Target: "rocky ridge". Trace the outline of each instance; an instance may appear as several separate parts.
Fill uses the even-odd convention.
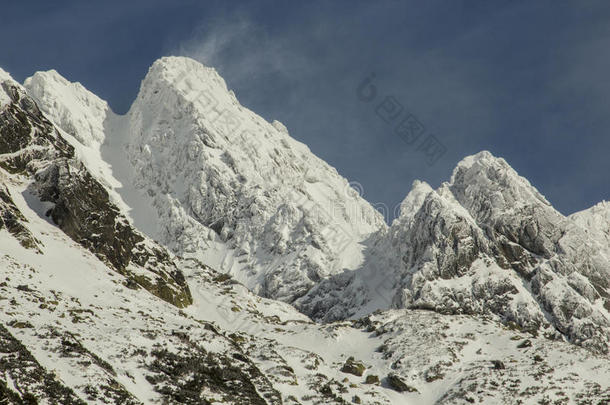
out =
[[[172,261],[164,248],[149,242],[129,224],[117,207],[113,205],[105,188],[91,176],[86,167],[75,157],[74,148],[39,110],[34,100],[17,84],[8,80],[1,83],[3,90],[11,102],[1,108],[0,115],[0,166],[7,172],[30,180],[27,193],[37,198],[47,208],[43,215],[48,217],[71,238],[106,262],[116,271],[128,277],[126,283],[135,287],[141,286],[172,304],[182,307],[192,303],[190,292],[184,281],[184,277]],[[12,229],[11,233],[30,247],[36,247],[36,243],[29,235],[23,224],[23,217],[12,201],[7,189],[3,194],[5,225]]]
[[[34,399],[51,403],[193,403],[275,404],[356,403],[374,404],[499,402],[504,403],[603,403],[610,400],[608,342],[606,205],[565,218],[503,160],[484,152],[462,160],[450,180],[436,190],[418,181],[401,206],[401,215],[390,227],[329,167],[288,136],[281,123],[270,124],[239,105],[215,71],[184,58],[166,58],[153,65],[128,116],[115,116],[101,99],[52,72],[34,75],[23,89],[0,69],[0,265],[1,341],[0,402],[23,403]],[[148,201],[160,219],[156,235],[182,258],[162,247],[136,228],[140,222],[131,211],[134,201]],[[129,136],[124,143],[133,177],[128,177],[114,161],[111,170],[103,164],[104,150],[116,151],[118,135]],[[291,306],[259,295],[290,301],[301,311],[327,323],[315,323]],[[243,122],[246,132],[227,131],[226,120]],[[348,243],[328,232],[338,226]],[[222,274],[203,262],[219,264]],[[141,200],[126,192],[140,190]]]
[[[454,171],[451,181],[434,190],[424,183],[417,183],[403,203],[400,217],[396,219],[388,231],[377,236],[361,269],[325,280],[296,303],[304,312],[323,320],[341,319],[354,315],[367,306],[430,309],[441,313],[493,315],[505,323],[514,323],[525,329],[549,329],[549,333],[559,333],[573,342],[607,354],[610,335],[609,265],[607,251],[599,241],[592,241],[589,233],[576,221],[559,213],[523,178],[519,176],[503,159],[494,157],[487,151],[462,160]]]

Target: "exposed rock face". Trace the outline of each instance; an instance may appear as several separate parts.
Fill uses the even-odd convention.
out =
[[[146,378],[169,403],[195,403],[212,404],[202,398],[202,394],[210,388],[225,400],[235,404],[252,405],[282,405],[281,395],[271,385],[268,379],[243,355],[235,354],[234,358],[217,356],[191,343],[177,353],[168,352],[165,348],[152,351],[150,355],[154,360],[147,366],[151,372]]]
[[[132,260],[133,251],[136,245],[145,239],[141,236],[134,233],[127,221],[109,201],[108,194],[104,188],[91,177],[82,164],[76,165],[68,160],[62,160],[53,163],[43,170],[37,172],[35,176],[36,180],[35,189],[43,202],[51,202],[54,206],[48,210],[47,215],[67,234],[97,254],[118,270],[124,270]]]
[[[39,242],[34,237],[24,224],[27,220],[23,216],[12,200],[9,190],[0,183],[0,230],[4,228],[19,241],[22,246],[29,249],[35,249],[39,250],[38,246]],[[0,180],[2,180],[1,175]]]
[[[387,307],[390,300],[393,307],[430,309],[447,314],[490,314],[499,316],[504,322],[514,322],[522,328],[531,329],[552,325],[571,341],[596,351],[607,352],[610,339],[609,293],[610,267],[605,250],[575,221],[560,214],[524,179],[518,175],[503,159],[495,158],[487,151],[464,159],[455,169],[451,181],[434,190],[418,182],[403,204],[401,215],[386,232],[378,236],[362,269],[356,272],[346,273],[323,282],[297,303],[302,310],[317,318],[329,320],[347,317],[377,300],[377,308]]]
[[[47,72],[38,72],[24,82],[24,87],[37,103],[47,116],[51,120],[63,130],[74,137],[85,146],[95,146],[100,144],[104,141],[105,135],[104,121],[109,110],[107,103],[86,89],[79,83],[71,83],[60,75],[54,69]]]
[[[19,173],[24,171],[35,172],[41,162],[58,158],[68,158],[73,156],[74,150],[65,140],[58,135],[53,126],[41,113],[34,101],[28,96],[15,84],[9,81],[5,81],[1,83],[3,93],[10,98],[10,103],[2,108],[0,124],[0,167],[11,173]]]
[[[390,387],[399,392],[417,392],[417,389],[408,385],[397,375],[393,373],[390,373],[387,377],[387,381]]]
[[[260,295],[290,302],[303,295],[318,281],[345,268],[355,268],[362,259],[362,242],[372,233],[386,227],[382,217],[334,169],[311,153],[307,147],[291,138],[283,125],[276,121],[269,123],[241,105],[216,72],[189,58],[167,57],[154,63],[142,83],[140,93],[126,116],[109,119],[108,141],[122,145],[117,150],[129,163],[130,178],[119,180],[132,183],[149,202],[158,216],[157,231],[151,236],[168,246],[178,255],[194,257],[219,270],[231,274]],[[32,92],[41,99],[54,88],[56,80],[47,85],[40,79]],[[98,128],[99,113],[90,118]],[[71,91],[75,98],[83,92]],[[71,109],[66,103],[61,109]]]
[[[190,292],[181,273],[164,249],[149,242],[135,229],[111,202],[107,191],[75,157],[74,149],[42,114],[33,100],[17,85],[5,80],[1,86],[11,102],[0,110],[0,167],[11,173],[20,173],[33,178],[29,190],[43,202],[50,203],[51,207],[46,213],[67,235],[108,263],[118,271],[153,293],[179,307],[188,306],[192,301]],[[4,225],[23,243],[35,248],[35,243],[21,223],[19,214],[7,193],[0,190],[0,210]]]
[[[363,375],[366,368],[364,364],[360,361],[355,360],[352,356],[346,360],[341,370],[342,372],[352,374],[357,376],[361,376]]]
[[[214,71],[186,58],[166,58],[154,64],[130,113],[124,117],[115,116],[101,99],[50,71],[27,80],[27,93],[0,68],[0,337],[0,403],[130,404],[171,403],[283,404],[359,403],[381,405],[413,403],[457,404],[480,403],[606,403],[610,401],[608,339],[608,270],[610,219],[605,203],[566,219],[504,161],[485,152],[463,159],[449,181],[436,190],[418,181],[401,206],[401,215],[389,228],[336,172],[291,138],[281,123],[268,123],[241,106]],[[155,209],[146,222],[160,225],[158,236],[173,249],[190,257],[176,257],[138,231],[126,189],[144,191]],[[134,178],[117,178],[122,162],[104,160],[103,148],[126,148]],[[288,304],[255,295],[231,276],[239,277],[258,293],[291,302],[321,321],[366,316],[360,320],[317,324]],[[197,260],[220,263],[225,275]]]
[[[7,330],[5,326],[0,324],[0,354],[3,358],[0,362],[0,372],[5,379],[9,377],[13,387],[8,387],[5,381],[0,378],[0,402],[4,404],[36,404],[43,400],[53,403],[59,403],[69,405],[86,405],[72,390],[61,383],[57,377],[42,367],[23,344],[22,344]]]

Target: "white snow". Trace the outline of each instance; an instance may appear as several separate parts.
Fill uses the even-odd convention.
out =
[[[113,199],[141,231],[167,245],[180,255],[192,256],[221,271],[231,273],[250,288],[262,294],[289,301],[306,290],[319,278],[357,267],[363,262],[362,243],[370,234],[386,227],[380,214],[361,198],[335,170],[313,155],[306,146],[290,137],[285,126],[277,121],[269,123],[241,105],[216,71],[188,58],[167,56],[154,63],[142,84],[139,95],[126,116],[117,116],[109,110],[107,104],[76,83],[71,83],[54,71],[37,73],[24,84],[39,103],[43,111],[66,132],[73,135],[83,146],[75,145],[81,158],[95,176],[113,191]]]
[[[36,101],[39,106],[54,123],[66,132],[72,135],[83,145],[92,147],[99,146],[104,140],[106,114],[110,112],[106,102],[87,90],[78,82],[74,83],[70,82],[53,69],[45,72],[38,72],[25,80],[24,85],[28,92]]]
[[[83,368],[78,359],[58,355],[57,342],[45,333],[53,328],[74,334],[90,350],[112,365],[118,382],[145,404],[162,401],[147,380],[142,360],[131,354],[138,349],[177,348],[174,330],[188,330],[193,340],[210,352],[231,354],[238,345],[280,392],[286,404],[291,394],[304,404],[327,402],[314,388],[333,381],[348,389],[343,393],[334,384],[332,390],[348,402],[357,394],[364,403],[407,404],[455,403],[460,395],[475,395],[469,387],[475,382],[486,402],[511,402],[516,392],[533,402],[589,395],[596,383],[601,391],[610,389],[609,355],[595,354],[573,344],[549,339],[563,336],[554,328],[589,331],[590,324],[607,331],[610,316],[590,280],[607,270],[610,253],[610,206],[606,202],[566,218],[552,208],[543,196],[505,162],[485,151],[462,160],[449,181],[435,191],[425,182],[416,182],[401,205],[401,214],[388,228],[379,214],[331,167],[289,136],[287,128],[277,120],[269,123],[241,105],[216,71],[188,58],[167,57],[152,65],[127,116],[113,114],[106,102],[54,71],[40,72],[26,80],[25,87],[59,131],[75,148],[76,156],[107,189],[113,201],[139,229],[185,258],[180,261],[195,303],[181,311],[144,291],[125,288],[122,277],[65,235],[43,215],[49,207],[27,191],[27,179],[0,171],[0,184],[6,185],[43,253],[24,248],[6,229],[0,229],[0,267],[8,284],[1,289],[0,302],[18,302],[0,313],[1,322],[28,319],[35,328],[10,329],[48,370],[55,370],[62,381],[86,399],[85,385],[102,383],[113,377],[97,365]],[[548,249],[548,257],[536,254],[525,270],[538,277],[530,280],[494,260],[497,229],[518,232],[529,225],[534,248]],[[397,393],[384,380],[381,386],[363,384],[367,375],[387,376],[392,371],[419,392]],[[540,323],[539,337],[501,325],[502,317]],[[340,322],[317,323],[287,304],[308,291],[295,305],[324,310],[319,318]],[[341,372],[341,366],[350,355],[368,366],[362,378]],[[430,311],[390,308],[414,306],[460,310],[460,304],[478,315],[443,315]],[[465,270],[450,261],[476,245],[476,256]],[[498,295],[506,298],[501,314],[486,310],[497,301]],[[73,322],[70,310],[86,310],[83,321]],[[365,325],[346,319],[364,317],[378,310]],[[503,360],[507,370],[492,370],[492,360]],[[225,280],[214,270],[230,274],[244,285]],[[43,302],[60,301],[52,310],[38,307]],[[28,295],[15,287],[27,284],[36,292]],[[214,334],[201,325],[211,323],[221,330]],[[516,347],[525,338],[533,342],[529,348]],[[566,307],[578,313],[572,319],[563,313]],[[11,101],[0,90],[0,106]],[[215,270],[200,266],[191,259],[197,258]],[[0,68],[0,82],[11,78]],[[512,240],[503,247],[521,247]]]
[[[9,104],[11,100],[2,87],[0,87],[0,109],[4,107],[5,105]],[[5,81],[14,82],[12,78],[9,73],[0,68],[0,84]]]

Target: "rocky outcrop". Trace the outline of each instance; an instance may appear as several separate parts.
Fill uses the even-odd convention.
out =
[[[400,215],[387,232],[379,234],[372,243],[364,266],[356,272],[349,272],[322,282],[296,304],[304,311],[318,319],[331,320],[345,318],[358,313],[359,309],[409,308],[428,309],[447,314],[475,314],[496,316],[504,322],[529,331],[551,326],[572,342],[603,353],[607,352],[610,339],[609,287],[610,267],[603,241],[599,241],[575,221],[565,217],[555,210],[528,181],[521,177],[502,159],[494,157],[487,151],[460,161],[450,181],[433,190],[423,183],[417,183],[403,204]]]
[[[169,403],[195,403],[212,404],[203,398],[203,394],[210,390],[225,401],[235,404],[252,405],[282,405],[281,395],[273,389],[268,379],[243,355],[235,354],[233,358],[215,355],[207,352],[195,344],[190,344],[179,349],[176,354],[164,349],[153,350],[150,355],[153,360],[146,366],[150,372],[146,378],[163,397]]]
[[[354,359],[354,357],[349,357],[346,361],[341,369],[342,372],[352,374],[356,376],[361,376],[363,375],[366,368],[364,364],[360,361]]]
[[[10,173],[20,173],[33,179],[28,189],[42,201],[51,205],[45,215],[51,218],[68,236],[103,260],[134,283],[141,286],[163,299],[179,307],[184,307],[192,303],[191,294],[180,271],[164,248],[146,240],[128,221],[111,201],[105,188],[89,173],[84,165],[76,158],[74,149],[61,135],[51,122],[44,117],[33,100],[17,85],[5,80],[1,86],[12,102],[0,109],[0,167]],[[22,243],[35,247],[35,241],[27,235],[27,230],[19,220],[19,213],[7,193],[0,190],[2,222]]]
[[[59,403],[69,405],[86,405],[71,389],[67,387],[50,372],[42,367],[26,347],[17,340],[4,325],[0,325],[0,355],[2,359],[0,363],[0,374],[3,378],[0,382],[0,403],[7,404],[36,404],[43,400],[49,403]],[[4,379],[10,378],[11,386],[7,385]]]
[[[389,386],[393,389],[399,392],[417,392],[417,389],[405,383],[402,378],[394,373],[390,373],[386,379]]]
[[[241,105],[216,71],[188,58],[166,57],[154,63],[142,83],[140,92],[126,117],[119,117],[123,132],[117,129],[116,142],[124,142],[135,186],[153,205],[159,217],[157,238],[179,255],[194,257],[219,270],[233,275],[261,296],[292,302],[304,294],[321,279],[358,264],[363,241],[372,233],[386,227],[382,217],[334,169],[314,155],[307,147],[290,137],[286,128],[277,121],[270,123]],[[205,254],[209,250],[217,251],[215,255]]]
[[[11,173],[21,173],[27,170],[31,174],[39,168],[41,163],[58,158],[69,158],[74,156],[74,149],[66,140],[59,136],[51,123],[42,114],[34,101],[14,83],[10,81],[5,81],[0,84],[3,92],[10,98],[11,102],[0,110],[0,167]]]
[[[34,249],[40,252],[39,243],[27,228],[25,224],[27,221],[14,203],[10,194],[9,190],[0,183],[0,231],[4,228],[13,236],[17,239],[22,246],[28,249]]]
[[[0,347],[0,403],[213,403],[248,404],[363,403],[367,404],[523,402],[527,403],[608,402],[608,217],[604,205],[566,219],[504,161],[484,152],[463,160],[449,181],[436,190],[418,181],[401,206],[401,214],[389,229],[343,178],[290,137],[279,122],[268,123],[240,105],[216,73],[187,58],[166,58],[153,65],[128,117],[114,116],[102,100],[53,72],[36,75],[25,84],[38,104],[0,69],[0,270]],[[177,257],[136,229],[135,207],[128,200],[134,186],[148,195],[158,216],[145,222],[159,225],[162,241],[190,258]],[[114,174],[126,168],[105,159],[103,150],[122,136],[128,159],[135,184],[123,183]],[[294,303],[303,311],[323,321],[365,316],[359,320],[317,324],[287,304],[255,296],[232,275],[262,295]],[[197,257],[222,264],[223,275],[200,261]]]

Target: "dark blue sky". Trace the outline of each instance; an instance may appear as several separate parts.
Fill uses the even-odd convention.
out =
[[[136,1],[36,1],[4,2],[0,19],[0,66],[21,81],[35,71],[54,68],[72,81],[78,81],[109,102],[116,113],[127,111],[150,64],[162,55],[188,55],[218,69],[243,104],[270,120],[284,121],[292,136],[302,141],[350,180],[362,184],[365,198],[374,203],[398,204],[409,190],[413,179],[423,179],[435,186],[449,178],[452,169],[463,156],[485,149],[505,158],[522,175],[526,177],[565,215],[588,207],[603,199],[610,199],[610,135],[610,1],[344,1],[327,2],[140,0]],[[427,165],[425,155],[393,133],[392,127],[377,116],[373,104],[391,95],[448,149],[434,165]],[[358,99],[356,90],[360,82],[374,71],[378,100],[367,105]]]

